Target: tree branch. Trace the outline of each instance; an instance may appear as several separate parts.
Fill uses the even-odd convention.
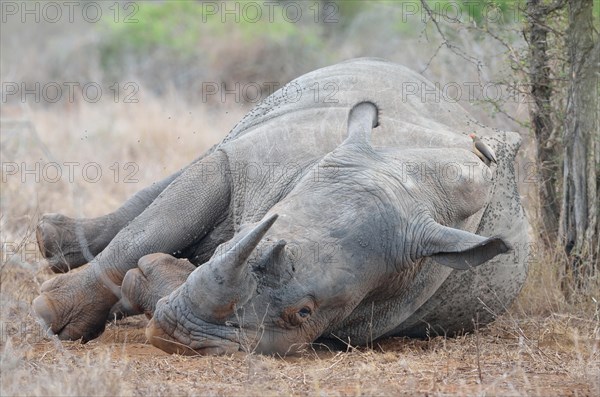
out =
[[[433,11],[431,9],[425,0],[420,0],[423,7],[427,13],[432,22],[433,22],[436,29],[442,38],[443,41],[439,48],[436,51],[425,67],[421,72],[422,73],[426,71],[434,57],[436,56],[442,46],[446,47],[456,55],[462,58],[475,66],[479,76],[481,72],[481,62],[476,58],[469,55],[463,50],[459,47],[451,43],[441,29]]]

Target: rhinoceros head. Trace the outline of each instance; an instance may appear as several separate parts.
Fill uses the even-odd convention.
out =
[[[419,278],[423,296],[430,295],[453,269],[465,269],[478,265],[509,249],[502,239],[484,237],[441,224],[459,225],[481,209],[488,198],[489,178],[478,176],[490,171],[481,164],[468,180],[445,186],[439,181],[423,180],[421,186],[409,180],[399,181],[397,177],[398,154],[372,148],[367,140],[377,123],[377,107],[371,103],[365,102],[355,106],[350,112],[348,124],[349,135],[345,142],[319,162],[319,179],[309,174],[281,201],[272,208],[260,222],[244,225],[232,240],[219,247],[209,261],[195,270],[181,287],[158,302],[154,316],[147,329],[147,335],[152,344],[166,351],[193,354],[219,354],[241,350],[283,354],[290,353],[322,336],[359,322],[358,309],[363,302],[380,294],[382,302],[402,289],[409,290],[422,269],[426,256],[445,266],[444,271]],[[427,153],[419,153],[417,157],[427,160]]]

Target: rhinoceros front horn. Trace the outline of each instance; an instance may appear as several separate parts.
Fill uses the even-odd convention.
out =
[[[256,282],[247,263],[248,258],[277,218],[278,214],[273,214],[244,235],[234,237],[234,244],[225,253],[215,253],[210,261],[201,266],[192,273],[184,285],[187,294],[191,301],[192,309],[201,319],[217,321],[222,320],[232,313],[236,307],[241,307],[251,296],[253,291],[256,287]]]

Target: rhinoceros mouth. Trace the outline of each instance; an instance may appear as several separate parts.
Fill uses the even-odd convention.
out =
[[[152,318],[146,328],[146,337],[152,345],[170,354],[193,355],[219,355],[235,353],[240,350],[240,344],[230,340],[206,334],[202,334],[202,341],[198,341],[197,339],[193,339],[187,343],[183,343],[173,336],[166,333],[157,322]]]

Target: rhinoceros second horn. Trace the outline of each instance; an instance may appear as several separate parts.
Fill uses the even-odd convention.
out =
[[[217,319],[222,318],[232,313],[236,307],[243,305],[250,295],[255,282],[251,275],[247,260],[265,234],[277,219],[276,213],[260,223],[245,235],[229,249],[224,253],[216,253],[209,262],[195,270],[189,277],[189,285],[195,286],[194,291],[190,291],[190,297],[202,311],[201,315],[209,319]]]

